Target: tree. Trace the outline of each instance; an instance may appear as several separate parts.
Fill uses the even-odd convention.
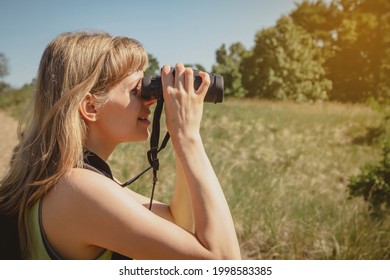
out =
[[[183,66],[188,67],[189,67],[193,69],[197,69],[197,70],[206,72],[206,70],[204,66],[200,64],[186,64]]]
[[[221,75],[224,77],[224,95],[229,96],[244,97],[247,93],[243,86],[241,81],[242,79],[240,69],[241,60],[247,53],[246,49],[242,44],[237,42],[233,44],[229,47],[229,53],[228,53],[224,43],[216,52],[216,63],[217,64],[213,65],[212,71]]]
[[[256,34],[256,42],[252,54],[244,58],[241,65],[242,81],[244,86],[251,96],[276,99],[287,99],[299,101],[318,100],[324,100],[328,97],[327,92],[331,89],[332,85],[330,81],[324,78],[325,71],[322,65],[324,61],[319,48],[309,33],[300,27],[295,25],[291,17],[284,16],[278,20],[275,27],[264,29],[260,31]]]
[[[8,61],[6,57],[3,53],[0,53],[0,92],[2,92],[9,88],[10,86],[2,80],[5,76],[9,74],[8,67]]]
[[[306,30],[317,40],[322,40],[322,48],[327,60],[325,64],[327,76],[333,83],[333,88],[329,95],[331,100],[360,102],[372,98],[383,100],[390,98],[390,50],[390,2],[386,0],[333,0],[329,5],[320,0],[315,2],[304,1],[290,14],[295,22]]]
[[[383,86],[382,75],[384,59],[384,40],[388,35],[389,30],[385,18],[389,16],[382,13],[380,6],[384,7],[384,2],[369,0],[371,1],[347,1],[343,0],[336,1],[343,12],[340,24],[336,30],[336,55],[329,61],[330,77],[334,82],[335,88],[332,94],[335,98],[347,101],[364,101],[371,97],[377,99],[381,97],[380,87]]]
[[[151,54],[148,54],[148,59],[149,63],[148,67],[145,72],[145,76],[151,76],[160,75],[160,68],[158,60]]]
[[[340,11],[335,3],[328,4],[321,0],[313,2],[305,0],[299,4],[296,4],[296,8],[290,14],[295,23],[311,34],[316,43],[322,50],[322,54],[326,59],[330,57],[334,54],[333,51],[335,39],[335,31],[340,22]]]
[[[9,74],[8,69],[8,61],[6,57],[3,53],[0,53],[0,79],[1,79],[5,76]]]

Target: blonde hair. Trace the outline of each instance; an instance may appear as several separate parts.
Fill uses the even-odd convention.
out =
[[[114,37],[104,32],[72,32],[61,34],[48,44],[42,56],[39,67],[35,90],[31,101],[30,112],[19,122],[19,142],[9,169],[6,175],[0,183],[0,211],[18,216],[19,237],[22,255],[27,258],[30,250],[27,213],[30,207],[56,184],[63,175],[73,168],[83,166],[83,150],[86,138],[86,126],[83,119],[79,113],[79,105],[86,93],[90,92],[95,95],[102,105],[108,98],[108,91],[122,80],[130,73],[146,69],[148,61],[147,54],[138,41],[125,37]]]

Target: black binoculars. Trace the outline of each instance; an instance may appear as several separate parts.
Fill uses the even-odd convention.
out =
[[[143,78],[142,82],[141,93],[141,97],[144,99],[150,99],[154,98],[158,100],[163,99],[163,94],[161,80],[161,76],[156,76],[152,77],[148,76]],[[214,73],[207,73],[210,77],[210,85],[205,97],[204,102],[218,103],[222,103],[223,99],[224,91],[224,81],[222,76]],[[194,69],[194,89],[197,90],[201,84],[202,80],[199,74],[199,70]],[[173,74],[174,76],[174,69]]]

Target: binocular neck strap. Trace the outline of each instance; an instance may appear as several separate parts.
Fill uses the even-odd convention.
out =
[[[153,199],[155,188],[157,181],[157,173],[159,169],[159,162],[158,155],[159,149],[160,125],[160,120],[162,112],[163,106],[163,100],[161,99],[157,101],[157,105],[155,109],[154,114],[152,128],[152,132],[150,140],[150,149],[147,153],[147,155],[150,165],[153,169],[153,180],[152,191],[149,206],[149,210],[151,210]]]
[[[126,187],[135,181],[152,168],[153,170],[153,183],[152,190],[149,207],[149,210],[151,210],[153,199],[155,187],[158,179],[157,177],[157,173],[159,169],[159,163],[158,154],[161,150],[165,148],[168,142],[170,137],[169,132],[167,132],[162,142],[161,147],[159,147],[160,129],[160,120],[162,112],[164,100],[160,99],[158,101],[154,112],[152,128],[152,132],[150,140],[150,149],[147,153],[147,156],[150,166],[139,174],[127,182],[121,185],[122,187]]]

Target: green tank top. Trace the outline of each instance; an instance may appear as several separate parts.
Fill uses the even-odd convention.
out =
[[[41,200],[38,200],[34,205],[29,211],[28,216],[28,224],[30,232],[31,242],[31,253],[29,259],[36,260],[41,260],[62,259],[54,250],[50,245],[46,237],[41,221],[41,217],[40,212]],[[112,251],[106,250],[96,260],[110,260],[112,256]]]
[[[64,258],[58,255],[47,240],[41,220],[41,203],[39,199],[29,211],[28,216],[29,222],[29,226],[32,248],[30,259],[38,259],[45,260],[56,259],[60,260]],[[91,170],[109,178],[115,181],[112,175],[111,169],[106,162],[94,153],[88,150],[84,151],[84,168]],[[131,260],[131,258],[122,255],[118,253],[112,251],[106,250],[96,259],[103,260]]]

